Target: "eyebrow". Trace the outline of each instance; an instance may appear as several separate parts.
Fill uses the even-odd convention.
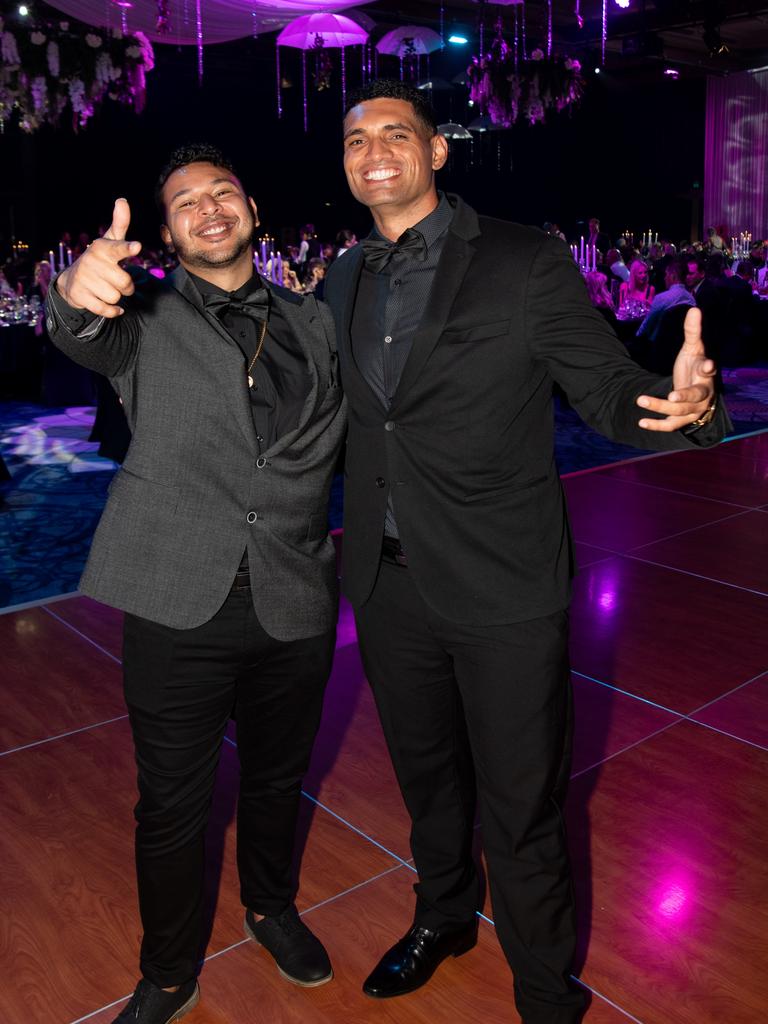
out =
[[[415,133],[416,130],[414,126],[406,123],[399,123],[385,124],[381,130],[386,131],[397,129],[403,129],[410,132]],[[363,128],[353,128],[344,133],[344,139],[354,135],[364,135],[368,133],[368,130]]]
[[[234,184],[234,181],[228,177],[219,177],[221,178],[216,178],[209,182],[209,185],[213,186],[222,183]],[[194,191],[189,188],[178,190],[169,200],[169,205],[181,196]]]

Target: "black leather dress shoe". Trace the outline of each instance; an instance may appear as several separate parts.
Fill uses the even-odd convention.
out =
[[[478,922],[476,918],[464,925],[448,926],[433,930],[415,925],[385,954],[363,985],[364,993],[375,998],[388,998],[406,994],[414,991],[426,983],[443,960],[449,956],[458,957],[473,948],[477,941]]]
[[[245,912],[245,933],[265,948],[273,956],[279,972],[286,980],[303,987],[316,987],[324,984],[332,979],[333,973],[329,958],[321,942],[302,921],[297,912],[295,906],[291,905],[281,915],[257,920],[250,909]]]

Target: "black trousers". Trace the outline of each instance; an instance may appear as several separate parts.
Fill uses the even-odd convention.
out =
[[[412,820],[411,844],[418,875],[415,921],[427,927],[471,920],[479,906],[478,877],[471,850],[477,791],[497,936],[514,974],[516,1006],[526,1024],[570,1024],[577,1020],[586,1000],[568,979],[575,948],[575,911],[562,811],[570,763],[572,703],[567,647],[568,612],[503,626],[467,627],[444,620],[422,602],[407,568],[383,562],[372,597],[356,612],[359,643],[401,790]]]
[[[189,981],[198,970],[203,934],[204,836],[224,732],[231,715],[235,714],[241,775],[237,817],[237,856],[243,904],[259,914],[278,915],[293,899],[291,866],[301,786],[321,716],[323,694],[332,663],[336,631],[303,640],[280,642],[267,635],[256,618],[249,589],[234,590],[212,620],[195,629],[178,630],[126,614],[124,636],[124,683],[137,760],[139,799],[136,809],[136,859],[139,902],[144,933],[141,950],[141,974],[163,988]]]

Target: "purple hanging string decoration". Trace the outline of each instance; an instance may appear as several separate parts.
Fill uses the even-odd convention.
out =
[[[281,77],[280,58],[280,47],[278,43],[276,46],[276,88],[277,110],[277,116],[279,120],[282,116],[283,112],[282,102],[281,85],[282,81]]]
[[[202,0],[196,0],[196,24],[198,77],[199,85],[202,85],[204,68],[203,55],[203,39],[202,16]]]
[[[401,52],[399,59],[400,65],[400,80],[403,81],[404,79],[404,58]]]
[[[551,59],[552,53],[553,29],[553,17],[552,0],[547,0],[547,57]]]
[[[577,23],[579,29],[583,29],[584,25],[584,19],[581,14],[580,5],[582,0],[575,0],[575,7],[574,12]]]
[[[521,23],[522,45],[522,58],[524,61],[528,59],[526,31],[526,19],[525,0],[522,1],[521,8]]]
[[[361,49],[361,55],[362,59],[361,68],[361,81],[364,86],[366,83],[366,46],[364,43]]]
[[[515,70],[518,70],[519,56],[519,21],[518,6],[514,5],[514,39],[513,44],[514,66]]]
[[[601,45],[602,65],[605,65],[606,42],[607,38],[607,33],[608,11],[607,0],[602,0],[602,18]]]
[[[308,129],[308,107],[307,84],[307,75],[306,50],[302,50],[302,77],[303,99],[303,112],[304,132],[307,133]]]
[[[346,112],[346,56],[345,58],[346,49],[344,45],[341,46],[341,80],[342,102],[342,113]]]
[[[441,49],[445,48],[444,19],[445,15],[445,11],[444,0],[441,0],[440,4],[439,19],[439,23],[441,42]]]

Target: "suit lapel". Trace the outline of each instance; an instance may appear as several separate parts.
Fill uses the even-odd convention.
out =
[[[277,293],[271,285],[267,284],[271,294],[272,302],[279,307],[281,313],[288,323],[306,359],[311,382],[309,393],[302,408],[296,428],[278,439],[264,455],[274,455],[290,446],[303,431],[311,420],[325,390],[322,385],[331,372],[330,363],[332,341],[327,336],[313,296],[296,301],[290,300]]]
[[[343,280],[344,287],[340,300],[340,309],[336,313],[339,319],[337,331],[339,350],[339,357],[342,369],[345,390],[356,394],[361,400],[371,402],[378,410],[381,404],[375,393],[358,369],[353,352],[351,336],[351,329],[356,297],[363,266],[363,256],[362,247],[358,245],[349,250],[341,259],[344,271]]]
[[[226,344],[225,348],[218,348],[211,361],[213,371],[218,377],[223,394],[227,395],[237,421],[251,448],[256,452],[257,446],[249,400],[245,384],[242,352],[218,319],[205,309],[200,295],[185,270],[180,265],[170,276],[171,285],[199,312],[205,321]]]

